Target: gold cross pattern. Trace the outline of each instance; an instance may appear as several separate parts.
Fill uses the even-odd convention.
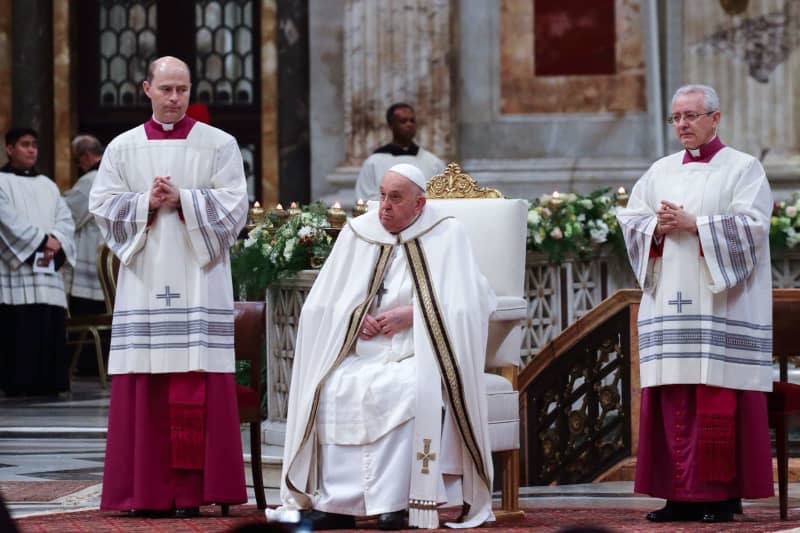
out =
[[[422,461],[422,467],[421,474],[429,474],[429,461],[433,461],[436,460],[436,453],[431,453],[430,450],[431,439],[423,439],[423,452],[417,452],[416,459]]]

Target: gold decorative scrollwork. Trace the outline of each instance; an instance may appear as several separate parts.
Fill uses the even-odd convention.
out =
[[[429,199],[452,199],[475,198],[503,198],[503,195],[497,190],[491,188],[479,187],[475,179],[463,172],[460,166],[456,163],[450,162],[444,172],[433,176],[428,182],[426,189],[426,197]]]

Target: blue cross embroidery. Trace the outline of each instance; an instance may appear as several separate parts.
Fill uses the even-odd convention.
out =
[[[677,313],[682,313],[682,309],[683,305],[688,305],[692,304],[692,300],[688,299],[682,299],[682,292],[678,290],[676,300],[669,300],[668,303],[670,305],[677,305]]]
[[[180,298],[180,293],[171,293],[169,285],[165,285],[165,292],[162,294],[157,294],[156,297],[158,299],[166,299],[166,307],[171,307],[171,299],[176,299]]]

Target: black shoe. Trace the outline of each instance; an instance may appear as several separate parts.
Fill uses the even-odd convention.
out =
[[[694,502],[680,502],[668,500],[664,507],[658,510],[647,513],[645,517],[648,521],[655,522],[690,521],[697,520],[701,518],[700,510]]]
[[[725,501],[726,506],[729,511],[735,514],[743,514],[742,498],[732,498]]]
[[[378,516],[378,528],[381,530],[399,530],[405,528],[405,510],[399,510],[399,511],[383,513]]]
[[[312,530],[350,529],[355,529],[355,519],[353,516],[333,513],[328,513],[320,510],[312,509],[313,510],[303,512],[300,525]]]
[[[126,516],[134,518],[167,518],[173,516],[173,510],[159,510],[137,509],[133,509],[126,512]]]
[[[732,522],[734,519],[734,514],[728,501],[722,501],[720,502],[709,502],[704,505],[702,514],[700,518],[700,522],[711,523]]]
[[[176,508],[174,512],[174,517],[183,519],[186,518],[195,518],[200,516],[199,507],[183,507],[181,508]]]

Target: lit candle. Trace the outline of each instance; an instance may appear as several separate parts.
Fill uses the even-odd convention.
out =
[[[294,216],[301,213],[303,211],[297,206],[299,205],[295,202],[291,202],[288,212],[290,216]]]
[[[629,197],[624,187],[619,187],[618,191],[617,189],[616,200],[617,204],[623,207],[627,205]]]
[[[258,201],[256,201],[249,211],[248,215],[248,225],[253,226],[263,221],[264,217],[264,211],[261,207]]]
[[[561,198],[560,194],[558,191],[554,191],[551,199],[549,203],[552,207],[556,208],[560,207],[563,202]]]
[[[359,198],[354,206],[352,210],[352,216],[357,217],[367,212],[367,206],[363,199]]]
[[[332,207],[328,209],[326,213],[326,217],[329,223],[332,228],[342,228],[346,220],[346,214],[339,203],[335,202]]]
[[[290,215],[283,207],[279,202],[270,212],[270,215],[276,219],[278,225],[284,224],[288,219]]]

